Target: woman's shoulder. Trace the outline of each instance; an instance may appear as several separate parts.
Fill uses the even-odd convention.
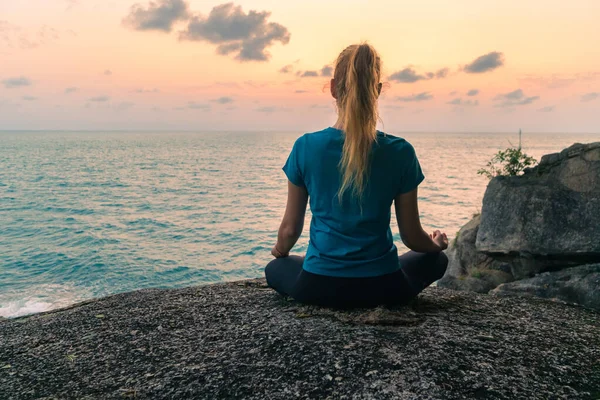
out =
[[[388,147],[396,151],[403,152],[414,151],[412,145],[405,139],[399,136],[394,135],[380,131],[377,131],[378,136],[377,141],[380,146],[384,147]]]

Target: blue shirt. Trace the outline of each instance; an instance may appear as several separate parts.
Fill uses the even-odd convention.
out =
[[[283,169],[289,180],[294,184],[307,189],[312,213],[309,244],[303,267],[306,271],[321,275],[341,277],[369,277],[391,273],[399,269],[398,255],[390,227],[391,207],[395,196],[414,190],[423,181],[424,177],[413,147],[404,139],[378,132],[376,141],[373,145],[367,182],[363,195],[362,207],[351,193],[351,189],[347,190],[340,203],[337,195],[341,179],[341,174],[338,166],[341,158],[344,136],[342,131],[331,127],[321,131],[304,135],[297,139]]]

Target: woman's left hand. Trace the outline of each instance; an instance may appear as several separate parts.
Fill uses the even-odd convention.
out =
[[[271,253],[275,258],[281,258],[286,257],[290,254],[289,253],[285,254],[280,252],[277,248],[277,245],[275,245],[272,250]]]

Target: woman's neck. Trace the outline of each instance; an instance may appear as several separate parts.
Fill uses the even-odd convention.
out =
[[[334,125],[333,124],[333,128],[340,129],[338,130],[343,130],[343,122],[339,117],[338,119]]]

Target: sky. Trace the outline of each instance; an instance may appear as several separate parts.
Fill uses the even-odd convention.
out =
[[[600,1],[594,0],[453,0],[302,0],[242,0],[231,2],[200,0],[36,0],[16,1],[0,0],[0,130],[257,130],[316,131],[336,122],[335,105],[328,88],[333,64],[340,51],[350,44],[366,41],[375,47],[382,57],[384,90],[380,98],[380,129],[391,132],[414,131],[445,132],[508,132],[515,131],[600,133],[600,23]]]

